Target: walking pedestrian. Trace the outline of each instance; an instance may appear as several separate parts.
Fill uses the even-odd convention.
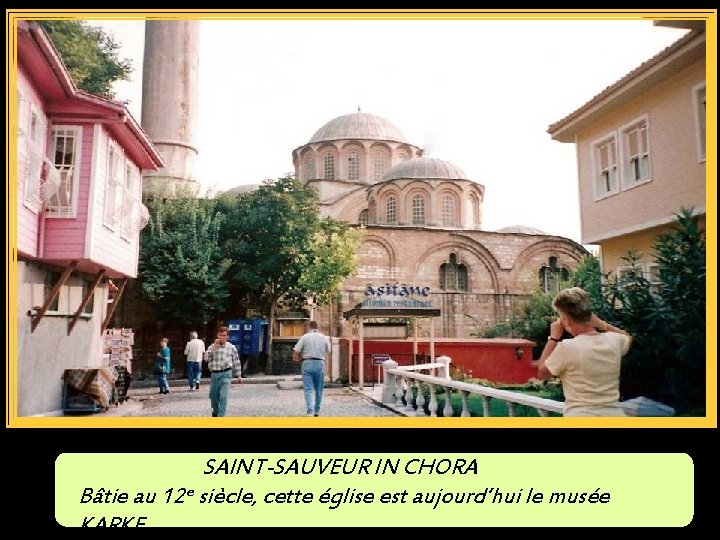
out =
[[[184,352],[187,362],[187,374],[190,391],[199,390],[202,370],[202,361],[205,350],[205,345],[203,341],[199,339],[196,330],[190,333],[190,339],[186,344]]]
[[[242,370],[238,352],[235,346],[228,341],[229,328],[221,325],[216,333],[217,339],[208,348],[206,354],[211,375],[210,390],[210,398],[213,418],[226,416],[227,404],[233,375],[238,377],[238,382],[242,384]]]
[[[154,371],[158,378],[159,394],[165,394],[169,393],[169,389],[168,376],[171,370],[171,351],[168,345],[168,338],[162,338],[160,341],[160,348],[156,355],[154,367]]]
[[[302,361],[301,368],[307,416],[319,416],[324,386],[325,358],[330,354],[330,343],[327,337],[318,331],[318,321],[309,321],[309,331],[302,336],[293,349],[293,361],[298,362]]]

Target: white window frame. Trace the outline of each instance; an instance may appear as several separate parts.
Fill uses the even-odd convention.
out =
[[[640,272],[642,277],[650,283],[652,292],[658,292],[661,281],[659,277],[659,272],[657,272],[659,265],[653,262],[654,263],[636,263],[635,268]],[[624,276],[624,275],[633,271],[633,266],[629,265],[623,265],[615,268],[615,276],[617,280]]]
[[[124,184],[124,178],[125,162],[123,152],[117,143],[109,139],[107,152],[104,203],[103,208],[103,225],[109,229],[114,231],[121,226],[122,199]],[[113,153],[117,155],[117,161],[110,160]]]
[[[25,129],[27,134],[26,175],[24,180],[23,193],[22,195],[23,205],[34,213],[38,213],[41,209],[42,203],[40,196],[40,190],[42,165],[46,155],[47,133],[47,123],[42,115],[32,102],[29,102],[29,106]],[[37,119],[39,129],[33,134],[33,119]]]
[[[657,291],[661,282],[659,272],[659,264],[655,263],[645,263],[643,270],[643,275],[650,283],[654,291]]]
[[[702,83],[693,87],[692,92],[693,107],[695,120],[697,154],[698,162],[702,163],[706,161],[706,105],[706,84]],[[702,100],[699,98],[702,91]]]
[[[51,156],[50,160],[61,177],[61,183],[55,196],[58,196],[65,183],[65,179],[69,177],[72,182],[69,205],[55,205],[51,204],[52,197],[46,201],[46,217],[51,218],[75,218],[77,214],[78,199],[79,195],[80,173],[82,154],[82,144],[83,130],[82,126],[72,125],[53,125],[51,130],[52,136]],[[60,166],[55,162],[57,137],[57,133],[62,131],[65,132],[73,132],[74,136],[74,143],[72,164]]]
[[[650,148],[649,119],[646,114],[627,123],[620,127],[619,132],[620,147],[619,160],[621,164],[621,186],[623,191],[648,183],[652,181],[651,153]],[[638,146],[638,152],[634,155],[630,149],[629,137],[635,131],[644,132],[645,146],[644,151]],[[637,180],[635,176],[636,169],[635,160],[638,159],[642,160],[643,156],[646,162],[646,176]],[[642,137],[638,136],[638,145],[642,143]]]
[[[591,144],[593,171],[592,177],[594,200],[598,201],[619,193],[620,177],[620,161],[617,132],[613,131],[595,140]],[[607,178],[600,176],[605,174],[605,169],[612,171],[613,165],[608,161],[608,167],[602,169],[600,161],[600,149],[607,145],[614,146],[615,155],[614,172],[614,185],[608,190],[606,186]]]
[[[124,187],[122,192],[123,198],[121,213],[121,223],[120,230],[122,239],[130,241],[136,229],[135,225],[137,221],[135,217],[135,210],[139,209],[138,180],[139,175],[131,161],[126,160],[125,167]]]
[[[636,263],[634,266],[630,265],[623,265],[615,267],[615,273],[616,279],[619,279],[630,273],[634,271],[639,271],[644,278],[646,274],[645,267],[644,263]]]
[[[17,92],[17,119],[18,137],[28,136],[29,113],[31,106],[31,104],[29,100],[25,98],[24,94],[18,89]]]
[[[77,310],[84,295],[92,284],[92,280],[84,276],[76,275],[72,275],[68,279],[60,288],[55,299],[46,312],[44,316],[55,317],[70,317],[74,315]],[[37,292],[34,292],[33,303],[38,304],[42,303],[61,275],[61,270],[47,269],[43,280],[42,287],[39,287]],[[95,297],[94,295],[79,315],[81,319],[92,319],[94,315],[94,303]],[[51,274],[55,274],[56,278],[53,280],[49,279]]]
[[[28,122],[26,108],[29,108],[29,104],[22,93],[18,88],[17,93],[17,145],[16,150],[17,154],[17,166],[16,170],[18,189],[18,196],[24,199],[25,189],[25,185],[27,181],[29,153],[28,145],[30,144],[27,129]]]

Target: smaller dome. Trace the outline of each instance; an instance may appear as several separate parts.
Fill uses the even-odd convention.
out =
[[[548,235],[545,232],[538,229],[522,225],[514,225],[499,229],[494,232],[503,233],[516,233],[534,235]]]
[[[405,138],[398,128],[386,119],[371,114],[358,112],[334,118],[321,127],[311,138],[308,143],[345,139],[363,139],[389,141],[405,143]]]
[[[426,157],[422,157],[405,161],[396,165],[385,174],[382,181],[401,179],[429,179],[468,180],[467,175],[458,167],[449,162],[435,158]]]
[[[260,186],[260,184],[242,184],[226,190],[220,193],[227,194],[240,195],[252,192],[257,190]]]

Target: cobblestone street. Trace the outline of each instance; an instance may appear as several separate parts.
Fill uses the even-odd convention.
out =
[[[232,383],[227,416],[242,417],[290,417],[305,416],[304,397],[301,382],[295,380],[281,383],[280,389],[277,382],[263,382],[245,378],[242,384]],[[171,382],[170,394],[160,395],[156,386],[132,386],[128,393],[129,401],[118,408],[126,411],[124,416],[163,417],[211,417],[211,411],[209,397],[209,379],[203,379],[200,390],[191,392],[185,381],[177,380]],[[398,414],[378,404],[368,397],[346,387],[329,387],[324,390],[321,412],[322,417],[396,417]],[[143,407],[136,406],[139,402]]]

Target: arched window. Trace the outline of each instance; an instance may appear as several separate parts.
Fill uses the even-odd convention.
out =
[[[440,267],[440,286],[441,290],[450,291],[465,292],[469,292],[469,281],[468,270],[466,265],[457,262],[457,258],[456,254],[452,253],[449,258],[449,262],[443,263]]]
[[[306,160],[305,165],[305,180],[311,180],[315,178],[315,159],[311,157]]]
[[[456,212],[455,197],[450,194],[444,194],[442,200],[442,224],[445,226],[452,226],[456,225]]]
[[[373,156],[373,180],[378,183],[383,177],[386,171],[387,165],[387,159],[385,154],[381,152],[376,152]]]
[[[467,292],[469,289],[468,271],[465,265],[459,264],[457,270],[457,291]]]
[[[569,281],[569,273],[568,269],[563,267],[559,268],[557,257],[551,256],[548,261],[548,264],[541,267],[539,271],[540,288],[545,293],[555,293],[559,291],[563,283]]]
[[[396,224],[396,200],[394,196],[391,195],[386,198],[386,224]]]
[[[354,181],[358,181],[360,177],[360,161],[359,152],[356,150],[350,150],[348,158],[348,179]]]
[[[425,208],[425,197],[420,194],[415,194],[412,199],[412,225],[422,225],[426,223]]]
[[[324,162],[324,178],[327,180],[335,179],[335,160],[332,154],[329,153],[325,155]]]
[[[479,229],[481,224],[480,215],[480,203],[478,198],[476,195],[472,194],[470,199],[471,203],[471,210],[472,214],[471,219],[472,228]]]
[[[360,212],[358,219],[358,223],[362,225],[367,225],[369,220],[368,217],[368,209],[365,209]]]

